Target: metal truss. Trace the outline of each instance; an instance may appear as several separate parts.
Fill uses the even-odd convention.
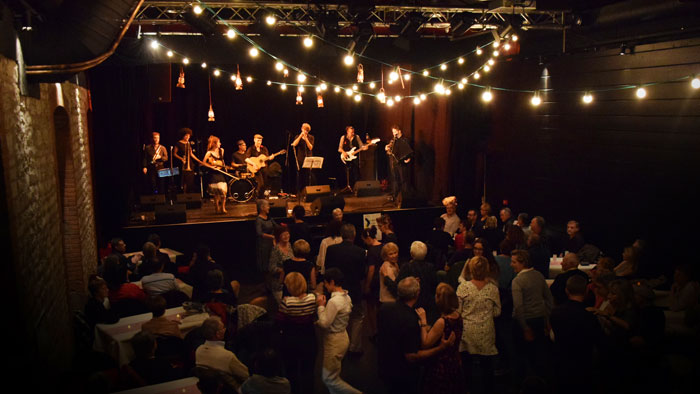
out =
[[[532,1],[526,6],[499,7],[491,9],[477,5],[467,6],[433,6],[429,7],[390,5],[377,5],[370,7],[360,7],[344,4],[339,4],[264,2],[229,2],[213,1],[206,2],[213,20],[220,24],[225,24],[241,27],[261,22],[268,14],[273,14],[277,17],[276,27],[287,30],[285,35],[295,35],[294,28],[299,30],[298,34],[302,35],[323,23],[337,23],[339,35],[349,35],[350,28],[360,22],[370,23],[373,28],[375,36],[397,36],[387,28],[392,26],[405,24],[410,19],[419,21],[414,28],[419,34],[434,36],[439,31],[444,35],[449,35],[452,22],[464,15],[471,15],[470,30],[479,31],[494,29],[511,23],[514,18],[523,29],[534,28],[539,25],[554,26],[559,25],[563,28],[563,20],[560,13],[537,10]],[[145,0],[133,24],[143,26],[184,25],[183,15],[188,12],[195,3],[191,1],[157,1]]]

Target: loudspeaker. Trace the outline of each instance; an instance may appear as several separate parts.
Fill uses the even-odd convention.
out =
[[[269,200],[270,209],[269,216],[275,218],[287,218],[287,200],[277,199]]]
[[[330,196],[331,192],[330,185],[319,185],[315,186],[309,186],[305,187],[304,192],[305,197],[303,202],[310,202],[315,200],[320,197]]]
[[[184,193],[182,194],[177,194],[176,198],[176,202],[185,204],[187,209],[193,209],[200,208],[202,204],[201,197],[200,193]]]
[[[165,194],[158,194],[154,195],[140,195],[140,202],[142,209],[147,210],[153,210],[155,205],[160,205],[165,204]]]
[[[182,223],[186,223],[186,213],[185,204],[175,204],[171,205],[157,205],[155,211],[155,218],[156,224],[163,224]]]
[[[354,186],[355,194],[356,197],[377,196],[381,195],[381,183],[376,180],[368,180],[366,181],[357,181]]]
[[[311,205],[311,210],[314,215],[323,216],[330,216],[333,210],[336,208],[344,209],[345,205],[345,201],[343,197],[339,195],[335,196],[328,196],[320,197],[313,201]]]

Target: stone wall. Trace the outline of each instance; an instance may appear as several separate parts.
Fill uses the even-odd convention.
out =
[[[16,285],[20,314],[17,329],[23,331],[24,351],[19,362],[40,362],[39,366],[51,368],[56,372],[69,367],[73,350],[72,310],[79,307],[86,291],[86,278],[94,269],[97,259],[87,113],[88,103],[86,90],[70,83],[40,85],[40,99],[21,96],[18,87],[18,67],[16,62],[0,56],[0,148],[6,188],[6,204],[8,209],[12,262],[16,278],[6,278],[6,285]],[[60,105],[67,112],[70,153],[60,167],[72,170],[72,182],[66,184],[69,188],[60,188],[64,178],[59,176],[56,132],[54,126],[54,112]],[[69,195],[73,196],[72,206],[77,215],[65,216],[63,204]],[[64,217],[72,222],[73,232],[64,232]]]

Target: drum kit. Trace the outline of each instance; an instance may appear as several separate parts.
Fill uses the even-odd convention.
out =
[[[241,173],[239,177],[232,177],[228,183],[228,190],[229,196],[235,201],[241,203],[247,202],[254,198],[256,193],[256,183],[254,178],[254,174],[246,173]]]

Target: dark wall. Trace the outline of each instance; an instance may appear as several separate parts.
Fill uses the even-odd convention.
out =
[[[647,87],[648,97],[642,100],[636,98],[634,89],[619,89],[620,85],[672,80],[694,75],[700,70],[700,39],[637,46],[635,55],[620,56],[618,51],[562,56],[546,64],[517,60],[501,61],[484,83],[518,89],[544,89],[546,84],[555,91],[542,94],[543,103],[537,108],[531,107],[529,94],[494,91],[494,101],[486,106],[475,98],[482,92],[475,89],[461,100],[466,113],[484,111],[489,117],[466,118],[456,110],[471,137],[464,137],[459,128],[455,128],[453,142],[468,139],[473,143],[485,145],[476,150],[486,153],[486,195],[489,202],[499,208],[505,199],[514,210],[542,216],[563,232],[566,221],[573,218],[580,221],[586,238],[619,261],[623,245],[630,244],[637,238],[649,239],[669,265],[690,252],[686,243],[695,239],[696,207],[698,192],[697,172],[700,167],[700,91],[690,88],[690,79]],[[467,200],[473,204],[479,203],[468,192],[473,179],[468,175],[454,187],[459,192],[467,192]],[[461,167],[479,160],[468,142],[465,156],[454,164]],[[581,103],[582,92],[589,89],[609,90],[595,94],[594,102],[587,106]],[[541,78],[545,67],[551,77]]]

